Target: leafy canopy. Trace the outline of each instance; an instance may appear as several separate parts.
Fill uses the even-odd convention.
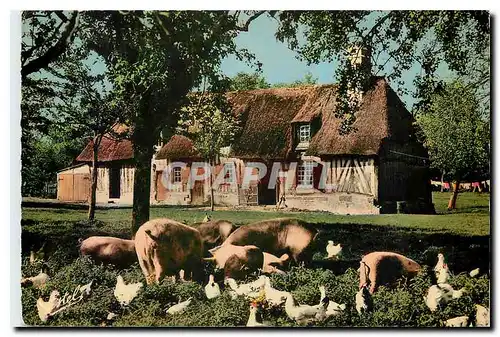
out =
[[[477,98],[473,90],[460,81],[455,81],[446,85],[443,92],[433,96],[429,111],[418,114],[416,119],[424,145],[428,150],[433,167],[446,172],[456,179],[463,178],[467,173],[481,169],[488,165],[489,155],[489,141],[490,137],[489,122],[480,111]]]
[[[415,65],[423,71],[415,78],[417,105],[423,107],[428,106],[433,93],[442,89],[443,81],[437,75],[438,66],[444,64],[459,75],[465,75],[472,64],[482,57],[490,39],[490,17],[488,11],[395,11],[285,11],[279,13],[280,26],[275,36],[281,41],[287,41],[290,48],[298,52],[300,58],[310,63],[325,61],[340,60],[340,65],[336,72],[339,89],[337,112],[340,117],[350,114],[359,106],[359,101],[348,94],[355,90],[365,90],[369,87],[371,75],[384,75],[389,81],[398,83],[400,93],[405,92],[401,75]],[[362,47],[369,50],[372,67],[353,67],[348,58],[352,46]],[[349,131],[355,118],[348,118],[340,128]]]

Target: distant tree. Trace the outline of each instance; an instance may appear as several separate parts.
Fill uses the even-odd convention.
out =
[[[69,124],[91,138],[92,148],[92,169],[91,184],[88,215],[88,220],[94,220],[95,216],[97,183],[98,175],[98,166],[97,168],[99,147],[104,136],[109,133],[113,133],[113,128],[117,123],[123,119],[124,114],[122,108],[113,99],[113,94],[105,73],[95,74],[91,68],[83,60],[64,64],[63,68],[65,81],[63,85],[62,96],[66,98],[59,107],[61,112],[65,113],[65,123]]]
[[[273,88],[288,87],[293,87],[308,86],[317,84],[318,80],[318,79],[313,76],[311,72],[307,72],[302,80],[297,80],[291,83],[280,82],[272,85]]]
[[[180,112],[178,132],[183,133],[193,140],[195,147],[204,159],[208,161],[211,167],[215,165],[218,158],[223,147],[230,146],[235,136],[240,130],[237,117],[233,114],[231,109],[226,100],[225,96],[220,94],[201,93],[190,99],[190,104],[182,108]],[[210,183],[211,199],[211,210],[214,211],[214,189],[213,185],[214,177],[214,173],[211,169],[209,179]]]
[[[231,80],[230,90],[248,90],[261,89],[265,89],[270,87],[270,85],[265,79],[262,75],[257,72],[251,74],[243,72],[238,72]]]
[[[488,165],[490,132],[489,123],[480,110],[475,91],[460,81],[455,81],[446,85],[442,92],[433,96],[431,102],[429,110],[418,114],[416,119],[424,145],[428,149],[431,161],[433,167],[445,172],[455,180],[455,188],[449,202],[448,209],[455,209],[459,185],[464,176],[473,171],[478,170]]]

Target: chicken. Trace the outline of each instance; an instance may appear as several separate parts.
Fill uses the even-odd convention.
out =
[[[275,289],[271,287],[270,280],[267,276],[265,279],[264,288],[265,298],[267,302],[270,306],[278,306],[285,302],[288,294],[290,294],[288,292]]]
[[[208,299],[216,298],[217,297],[221,295],[220,288],[218,284],[214,282],[214,276],[210,274],[208,283],[205,287],[205,293]]]
[[[46,303],[41,297],[37,301],[37,307],[40,319],[44,322],[48,320],[48,318],[83,300],[87,296],[90,294],[91,288],[93,281],[89,283],[81,286],[77,286],[75,290],[72,293],[66,292],[61,299],[60,294],[57,290],[52,291],[50,295],[49,299]]]
[[[439,253],[437,257],[438,257],[438,261],[433,270],[436,274],[436,277],[440,276],[438,275],[439,271],[444,268],[447,268],[447,264],[445,262],[444,255],[441,253]]]
[[[121,306],[125,306],[129,305],[131,301],[135,298],[140,290],[143,286],[142,282],[131,284],[125,284],[125,283],[121,275],[117,276],[117,281],[114,292],[115,297]]]
[[[326,317],[336,316],[342,313],[346,308],[346,304],[340,304],[330,301],[327,308],[326,313]]]
[[[326,317],[326,309],[328,305],[329,301],[328,297],[323,298],[318,305],[313,306],[307,305],[296,305],[291,293],[287,293],[287,298],[285,304],[285,311],[290,319],[295,320],[298,324],[304,325],[309,323],[323,321]]]
[[[327,255],[328,253],[327,259],[336,259],[341,255],[342,249],[340,243],[336,245],[335,246],[332,240],[329,240],[327,245],[326,248]]]
[[[326,311],[326,317],[336,316],[340,314],[346,309],[346,305],[344,304],[338,304],[332,301],[329,301]],[[321,303],[325,297],[326,299],[326,290],[324,286],[320,286],[321,298],[320,296],[320,301]]]
[[[447,266],[445,264],[445,267],[441,268],[437,273],[437,284],[444,284],[448,281],[449,277],[449,270]]]
[[[476,277],[478,274],[479,276],[480,268],[477,268],[475,269],[471,271],[470,270],[469,276],[472,277]]]
[[[356,309],[359,315],[360,313],[371,311],[373,308],[373,302],[370,291],[369,290],[369,285],[365,283],[356,294],[355,299],[356,305]]]
[[[445,321],[445,326],[448,327],[467,327],[467,325],[469,318],[468,316],[459,316]]]
[[[427,296],[425,299],[426,304],[433,313],[439,307],[446,304],[453,299],[456,299],[461,297],[466,290],[463,288],[459,290],[455,290],[448,284],[439,284],[437,285],[433,285],[429,288]]]
[[[225,278],[225,284],[229,286],[237,295],[243,295],[247,297],[252,299],[258,297],[263,291],[265,280],[264,276],[260,276],[256,281],[244,284],[238,285],[233,278]]]
[[[41,272],[36,276],[32,277],[24,278],[21,281],[21,285],[24,287],[32,285],[34,287],[38,289],[40,289],[44,287],[49,279],[50,279],[49,275],[43,272],[44,271],[39,271]]]
[[[250,312],[248,320],[246,326],[249,327],[258,327],[267,326],[267,324],[263,323],[261,318],[258,314],[258,305],[255,303],[251,303],[250,308]]]
[[[178,304],[176,304],[167,309],[166,312],[167,314],[171,314],[172,315],[181,313],[188,307],[192,300],[191,296],[190,298],[189,298],[185,301],[181,302],[179,297],[179,301]]]
[[[477,327],[489,327],[490,325],[490,316],[489,311],[490,310],[485,307],[480,305],[476,305],[476,319],[475,323]]]
[[[50,316],[52,316],[54,312],[59,307],[61,303],[60,299],[60,295],[59,291],[55,290],[51,292],[49,299],[46,303],[43,299],[44,298],[39,298],[36,303],[39,317],[42,321],[42,322],[46,322]]]
[[[44,242],[38,251],[34,252],[36,251],[31,250],[30,253],[30,257],[29,261],[31,265],[35,264],[38,261],[44,261],[45,257],[45,246],[46,242]]]

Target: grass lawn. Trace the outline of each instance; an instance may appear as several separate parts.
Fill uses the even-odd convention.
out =
[[[212,216],[215,219],[225,219],[240,224],[278,217],[293,217],[303,219],[312,223],[319,223],[331,225],[342,224],[387,226],[407,229],[427,233],[445,233],[466,236],[480,236],[489,235],[490,227],[489,194],[467,193],[461,193],[458,198],[456,211],[447,212],[446,208],[450,193],[434,192],[433,197],[437,215],[418,215],[396,214],[372,215],[336,215],[325,212],[288,212],[240,210],[216,210]],[[47,208],[22,208],[22,218],[24,223],[52,223],[62,225],[61,231],[67,229],[63,224],[69,222],[84,221],[88,213],[84,210],[78,210]],[[103,222],[103,230],[113,232],[124,232],[130,228],[131,208],[126,209],[96,210],[96,219]],[[155,207],[151,209],[151,218],[168,217],[189,224],[200,222],[207,212],[205,209],[176,207]]]

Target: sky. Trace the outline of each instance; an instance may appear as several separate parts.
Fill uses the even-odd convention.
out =
[[[311,72],[313,77],[317,78],[319,84],[335,83],[334,73],[338,66],[338,62],[324,62],[308,66],[305,61],[301,61],[297,58],[298,54],[290,50],[287,45],[276,40],[274,33],[276,32],[278,25],[277,21],[267,16],[261,16],[252,22],[248,32],[241,32],[236,39],[237,46],[241,48],[246,48],[256,56],[257,60],[263,64],[262,69],[264,78],[271,84],[283,82],[288,83],[302,79],[307,72]],[[411,96],[415,89],[413,84],[413,80],[420,71],[420,67],[414,65],[410,70],[402,74],[402,78],[409,93],[400,97],[409,111],[416,100]],[[246,72],[254,72],[255,70],[241,61],[239,61],[234,57],[230,57],[222,61],[222,71],[228,76],[232,77],[241,71]],[[446,66],[440,66],[437,72],[440,77],[448,78],[452,75]],[[389,70],[392,66],[390,61],[385,68]],[[393,84],[393,89],[398,89]]]

